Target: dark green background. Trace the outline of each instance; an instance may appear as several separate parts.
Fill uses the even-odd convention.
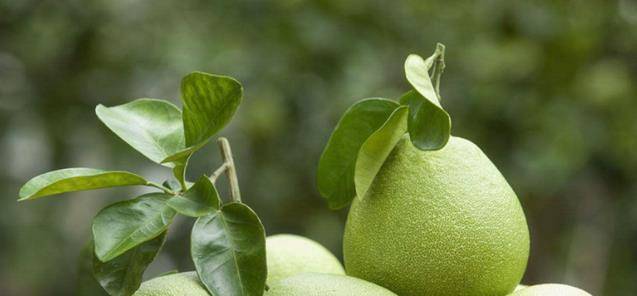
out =
[[[453,119],[453,134],[475,141],[501,170],[521,198],[531,230],[532,248],[525,283],[560,282],[581,286],[595,295],[637,295],[637,152],[637,3],[633,1],[393,1],[162,1],[138,0],[64,1],[0,0],[0,158],[4,168],[0,173],[0,295],[72,295],[76,285],[76,259],[89,234],[89,222],[99,208],[115,200],[132,197],[142,191],[132,188],[72,194],[17,204],[18,187],[32,176],[51,169],[78,166],[131,170],[160,180],[170,174],[128,147],[99,123],[92,110],[96,104],[117,105],[139,97],[166,98],[178,103],[179,78],[194,69],[237,77],[245,87],[245,99],[232,123],[223,133],[233,144],[244,200],[256,209],[270,233],[291,232],[315,238],[338,254],[346,211],[330,212],[319,196],[314,181],[318,158],[337,119],[353,101],[370,96],[398,97],[407,87],[401,67],[408,53],[431,54],[437,41],[447,44],[447,67],[442,84],[443,103]],[[188,254],[188,231],[193,221],[180,218],[172,229],[165,250],[147,273],[149,277],[171,269],[191,270]],[[189,178],[211,172],[221,162],[215,145],[210,145],[193,158]]]

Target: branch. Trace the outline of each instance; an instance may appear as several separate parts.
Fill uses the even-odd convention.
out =
[[[237,202],[241,202],[240,190],[232,153],[228,140],[224,137],[219,137],[218,142],[224,163],[225,164],[216,171],[220,171],[223,167],[226,173],[228,178],[231,191],[231,196],[233,201]]]

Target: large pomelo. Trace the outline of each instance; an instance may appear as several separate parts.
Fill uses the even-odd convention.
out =
[[[132,296],[210,296],[200,281],[195,271],[192,272],[186,272],[167,275],[151,279],[143,283],[136,293]]]
[[[529,235],[525,217],[516,195],[498,170],[477,146],[465,139],[452,137],[442,150],[428,152],[417,150],[405,136],[397,145],[384,164],[367,193],[362,199],[356,198],[351,206],[344,234],[344,257],[347,274],[379,284],[402,296],[443,295],[505,295],[513,291],[523,275],[527,262],[529,250]]]
[[[345,274],[343,267],[339,260],[328,250],[317,242],[301,236],[288,234],[280,234],[267,237],[266,242],[266,248],[268,272],[267,284],[271,284],[288,277],[299,274],[312,272],[317,273]]]
[[[375,284],[356,278],[342,275],[311,273],[305,273],[285,279],[272,286],[265,296],[353,296],[357,295],[372,296],[395,296],[397,295],[388,290]]]
[[[566,285],[560,284],[540,284],[527,287],[510,294],[512,296],[590,296],[592,295],[578,288]]]

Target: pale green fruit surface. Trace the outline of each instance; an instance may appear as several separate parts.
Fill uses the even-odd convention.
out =
[[[517,286],[514,291],[518,291],[528,287],[527,285],[523,285],[521,284]]]
[[[397,296],[392,292],[377,285],[363,280],[343,275],[311,273],[307,273],[287,278],[281,281],[272,286],[265,296],[355,296],[359,295],[372,296]]]
[[[402,296],[443,295],[462,295],[501,296],[512,292],[520,281],[526,267],[529,250],[529,234],[525,217],[516,195],[498,170],[476,145],[462,138],[452,137],[443,150],[426,152],[417,150],[405,136],[397,145],[384,164],[364,198],[356,198],[351,206],[344,234],[344,257],[347,274],[381,285]]]
[[[191,272],[188,272],[172,274],[155,278],[147,281],[143,283],[134,296],[209,296],[206,290],[201,283],[195,271]]]
[[[590,296],[592,295],[578,288],[566,285],[560,284],[538,284],[540,285],[535,285],[522,289],[510,294],[512,296]]]
[[[328,250],[317,242],[301,236],[286,234],[281,234],[266,237],[266,250],[268,273],[267,283],[272,284],[288,277],[303,273],[311,272],[320,273],[345,274],[344,268],[338,259]]]

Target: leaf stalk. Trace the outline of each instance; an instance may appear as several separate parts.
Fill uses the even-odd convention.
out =
[[[214,183],[218,178],[221,174],[225,172],[228,178],[229,183],[230,187],[230,191],[232,200],[236,202],[241,202],[241,197],[237,174],[236,169],[234,162],[231,148],[228,140],[224,137],[218,138],[218,143],[220,150],[221,155],[224,162],[210,177],[210,180]]]
[[[168,194],[174,195],[178,194],[177,193],[166,187],[154,182],[149,181],[146,185],[152,187],[159,189]]]

